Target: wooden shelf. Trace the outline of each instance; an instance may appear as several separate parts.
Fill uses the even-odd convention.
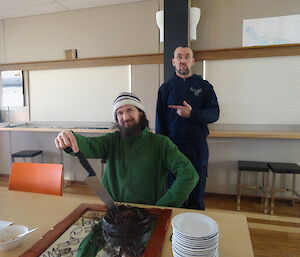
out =
[[[152,54],[118,56],[113,56],[89,58],[82,58],[67,60],[51,60],[27,62],[15,63],[6,63],[0,64],[0,71],[9,70],[34,70],[57,69],[70,68],[89,67],[106,66],[129,65],[152,64],[163,64],[163,53],[154,53]],[[300,55],[300,44],[287,44],[285,45],[273,45],[267,46],[245,47],[223,49],[194,51],[194,56],[196,61],[211,60],[222,60],[229,59],[250,58],[269,57],[278,56],[289,56]]]
[[[260,138],[281,139],[300,139],[300,132],[296,132],[280,131],[276,132],[272,131],[273,132],[263,131],[230,131],[214,130],[210,130],[210,134],[209,137],[212,138]]]

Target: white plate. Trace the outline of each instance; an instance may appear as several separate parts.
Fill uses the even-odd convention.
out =
[[[186,245],[183,245],[176,241],[174,241],[173,243],[172,241],[172,246],[174,246],[184,252],[195,253],[199,253],[204,252],[208,253],[218,248],[218,243],[215,244],[210,246],[210,247],[197,248],[193,248]]]
[[[188,237],[179,232],[174,229],[173,230],[173,235],[185,241],[188,241],[198,243],[203,243],[218,239],[219,237],[218,233],[213,236],[209,237]]]
[[[17,236],[24,233],[28,231],[28,229],[26,226],[18,225],[11,225],[0,230],[0,251],[3,251],[11,249],[17,247],[23,240],[26,235],[17,238]]]
[[[212,241],[208,243],[199,244],[193,243],[186,241],[181,240],[173,236],[172,241],[173,242],[174,242],[178,243],[189,248],[198,249],[208,248],[216,244],[218,244],[218,240]]]
[[[216,222],[211,218],[203,214],[190,212],[186,212],[175,216],[172,220],[172,227],[178,231],[182,234],[191,237],[208,237],[217,233],[218,233],[218,226]]]
[[[217,257],[218,255],[218,249],[215,250],[209,253],[205,253],[193,254],[185,253],[179,250],[174,246],[172,246],[172,249],[174,257]]]
[[[10,221],[0,220],[0,229],[4,228],[14,223]]]

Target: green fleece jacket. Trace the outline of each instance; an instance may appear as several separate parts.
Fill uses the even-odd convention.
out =
[[[166,136],[151,133],[146,128],[139,136],[129,139],[123,139],[118,131],[116,132],[97,137],[87,137],[74,133],[79,148],[86,158],[97,158],[106,159],[107,163],[102,181],[103,184],[114,200],[120,202],[139,203],[164,206],[181,207],[184,202],[199,180],[199,176],[190,162]],[[172,171],[176,175],[176,180],[170,189],[164,193],[164,187],[168,171]]]

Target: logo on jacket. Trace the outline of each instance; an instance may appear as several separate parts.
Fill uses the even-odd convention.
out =
[[[200,88],[195,88],[191,87],[190,90],[191,91],[193,92],[195,96],[198,96],[202,91],[202,89]]]

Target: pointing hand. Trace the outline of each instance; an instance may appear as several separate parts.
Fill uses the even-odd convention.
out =
[[[167,107],[178,110],[176,111],[178,115],[185,118],[189,118],[192,110],[191,104],[190,106],[186,101],[184,101],[182,106],[180,105],[170,105]]]

